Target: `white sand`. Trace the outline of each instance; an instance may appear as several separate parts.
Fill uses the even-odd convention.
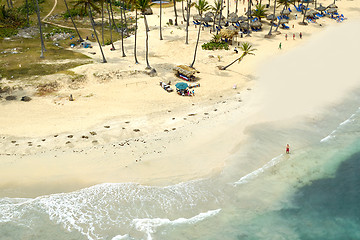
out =
[[[134,37],[125,40],[127,58],[121,58],[120,41],[115,44],[117,50],[112,52],[105,46],[105,54],[109,63],[105,64],[97,63],[78,67],[73,71],[86,75],[87,84],[79,90],[63,89],[55,96],[37,98],[29,102],[0,103],[0,121],[1,130],[0,181],[1,196],[28,196],[63,191],[68,191],[103,182],[137,182],[145,184],[167,184],[209,176],[220,172],[235,149],[245,139],[243,131],[246,127],[259,122],[289,119],[290,123],[297,116],[320,114],[325,107],[341,101],[349,91],[360,86],[356,57],[360,52],[357,40],[360,36],[357,17],[360,12],[359,2],[342,0],[337,2],[340,10],[348,19],[341,24],[327,18],[318,21],[323,27],[316,24],[305,26],[298,25],[293,19],[295,26],[272,39],[264,39],[269,27],[265,22],[264,31],[252,34],[252,38],[245,38],[257,49],[255,56],[248,56],[239,64],[235,64],[226,71],[219,71],[216,65],[225,65],[237,57],[233,51],[204,51],[199,48],[195,66],[199,71],[201,87],[195,89],[196,97],[182,97],[174,93],[166,93],[159,85],[159,81],[178,81],[171,70],[176,64],[191,64],[197,31],[191,23],[190,30],[190,45],[185,45],[184,24],[178,28],[165,26],[166,20],[172,17],[172,8],[164,9],[163,40],[159,42],[158,17],[154,15],[148,17],[150,29],[150,65],[157,70],[159,76],[151,77],[141,73],[132,74],[135,69],[143,71],[146,66],[144,56],[144,33],[143,20],[139,19],[138,53],[139,65],[134,64],[132,45]],[[94,60],[100,61],[98,48],[78,50],[84,52],[95,51]],[[211,37],[205,30],[201,35],[200,45]],[[68,94],[73,94],[75,102],[66,101]],[[300,30],[303,34],[303,40],[297,39]],[[283,50],[278,49],[278,42],[282,42]],[[296,32],[296,41],[289,37]],[[283,39],[286,32],[289,36],[288,40]],[[95,131],[97,135],[90,135],[89,131]],[[217,55],[222,56],[220,63],[217,59]],[[103,79],[94,75],[108,76]],[[240,14],[244,10],[240,3]],[[239,88],[232,89],[234,84]],[[324,5],[331,4],[328,0]]]

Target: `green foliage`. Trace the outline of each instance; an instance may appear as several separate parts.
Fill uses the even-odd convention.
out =
[[[202,49],[205,50],[217,50],[222,49],[229,50],[229,46],[228,43],[224,42],[216,42],[210,41],[212,42],[205,43],[202,45]]]
[[[265,5],[258,4],[257,6],[256,4],[256,8],[252,14],[252,16],[259,18],[260,22],[261,20],[261,18],[266,17],[267,13],[267,10],[265,9]]]
[[[83,17],[84,17],[88,16],[87,12],[83,11],[79,8],[74,8],[70,9],[69,7],[69,10],[72,17],[78,16]],[[62,14],[65,19],[66,19],[70,18],[69,12],[67,11],[66,11]]]
[[[26,21],[25,17],[20,14],[19,13],[16,9],[6,9],[4,4],[3,6],[0,6],[0,37],[9,37],[17,33],[17,29],[26,25]]]
[[[34,1],[30,0],[28,0],[28,7],[29,15],[31,15],[35,13],[36,11],[36,3]],[[26,16],[27,11],[26,2],[25,0],[24,3],[19,7],[17,9],[18,12],[23,15]],[[39,4],[41,4],[45,2],[45,0],[38,0]],[[40,12],[42,8],[40,5]]]

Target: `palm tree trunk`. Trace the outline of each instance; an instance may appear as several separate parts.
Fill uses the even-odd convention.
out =
[[[163,40],[162,33],[162,0],[160,0],[160,40]]]
[[[238,0],[236,0],[236,7],[235,12],[237,15],[238,11]]]
[[[66,0],[64,0],[65,5],[68,13],[75,29],[77,34],[79,38],[79,41],[82,42],[84,41],[81,36],[76,26],[76,25],[73,20],[70,10],[69,11],[68,6]]]
[[[11,8],[13,8],[13,5],[12,0],[9,0]]]
[[[305,21],[305,15],[306,15],[309,3],[308,1],[307,3],[304,14],[303,19],[303,21],[302,21],[304,25],[306,24]]]
[[[189,24],[190,16],[190,12],[191,0],[187,0],[187,12],[186,27],[186,40],[185,44],[188,44],[188,32]]]
[[[113,17],[112,3],[113,2],[109,1],[110,6],[110,10],[112,18],[113,24],[114,25],[117,32],[119,33],[120,32],[115,22],[114,15]]]
[[[174,4],[173,8],[174,6],[175,20],[175,24],[173,25],[178,26],[177,17],[178,17],[177,14],[176,4],[176,0],[173,0],[173,6]]]
[[[248,3],[248,23],[247,36],[250,36],[250,27],[251,13],[251,1],[253,0],[249,0]]]
[[[135,37],[134,42],[134,51],[135,63],[138,64],[139,64],[138,60],[137,59],[137,53],[136,55],[137,49],[137,27],[138,29],[137,24],[138,24],[137,20],[138,12],[137,14],[137,9],[135,9],[135,28],[134,39]]]
[[[25,5],[26,3],[26,13],[27,23],[27,27],[30,27],[29,16],[29,9],[28,0],[26,0]]]
[[[277,32],[280,25],[280,23],[278,23],[277,28],[276,26],[275,32]],[[285,5],[284,7],[281,12],[285,10]],[[280,21],[280,20],[279,19],[279,21]]]
[[[182,0],[182,13],[184,22],[186,22],[186,20],[184,10],[184,0]]]
[[[199,41],[200,33],[201,29],[200,25],[201,26],[200,24],[198,31],[197,40],[195,48],[194,56],[193,61],[190,66],[191,67],[193,68],[194,62],[195,64],[197,50]],[[200,23],[201,25],[201,20]]]
[[[227,18],[229,18],[229,14],[230,10],[229,7],[230,3],[229,5],[229,0],[227,0]]]
[[[216,36],[218,34],[219,30],[221,27],[222,14],[223,6],[223,0],[221,0],[221,7],[220,11],[218,28],[216,32]]]
[[[104,1],[101,1],[101,15],[102,21],[101,19],[102,33],[102,46],[105,46],[104,39],[104,9],[103,4],[104,6]]]
[[[271,21],[271,25],[270,30],[268,34],[268,36],[271,36],[272,34],[273,22],[275,21]],[[276,0],[275,0],[273,14],[275,17],[276,4]]]
[[[243,53],[241,57],[238,58],[232,62],[228,65],[222,68],[221,70],[225,70],[236,62],[239,61],[239,62],[242,61],[243,57],[244,59],[245,53]]]
[[[114,49],[115,51],[115,48],[113,44],[113,40],[112,33],[113,28],[112,24],[111,17],[109,9],[108,2],[106,2],[106,6],[108,13],[109,22],[110,32],[110,39],[113,51]]]
[[[148,60],[148,31],[149,31],[147,22],[145,13],[144,15],[144,20],[146,35],[146,61],[147,65],[146,69],[151,69],[151,67]]]
[[[9,0],[7,0],[7,5],[10,10],[10,5]]]
[[[40,12],[39,7],[38,0],[36,0],[36,6],[37,6],[36,10],[38,21],[40,34],[41,44],[41,53],[40,58],[44,58],[44,51],[46,51],[45,48],[43,36],[40,17]]]
[[[123,9],[121,5],[120,7],[121,23],[121,39],[122,53],[122,57],[126,57],[125,51],[124,48],[124,30],[123,25],[124,27],[123,16],[123,11],[122,13]]]
[[[88,4],[89,11],[89,15],[90,19],[93,29],[94,33],[96,37],[97,42],[99,46],[102,56],[103,60],[103,63],[106,63],[107,62],[104,55],[99,39],[96,31],[92,15],[92,13],[90,5]]]
[[[125,28],[126,36],[128,36],[128,27],[126,15],[126,9],[123,9],[124,23]]]
[[[213,32],[215,32],[215,24],[216,26],[215,21],[216,17],[218,14],[219,13],[215,12],[214,17],[213,28]]]

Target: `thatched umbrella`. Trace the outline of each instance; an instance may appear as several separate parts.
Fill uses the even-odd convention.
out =
[[[209,16],[205,16],[203,19],[203,21],[208,23],[209,22],[213,22],[214,21],[213,18],[212,18]]]
[[[266,19],[272,21],[276,21],[277,19],[277,17],[273,14],[269,14],[271,15],[267,15]]]
[[[339,8],[335,5],[337,4],[332,3],[334,4],[330,4],[327,8]]]
[[[258,21],[254,21],[256,22],[252,22],[251,21],[250,26],[256,28],[261,28],[262,24]]]
[[[218,15],[215,17],[215,21],[218,22],[220,17],[220,15]],[[223,20],[226,18],[222,15],[221,18]]]
[[[249,25],[247,22],[241,22],[240,25],[240,29],[248,29]]]
[[[237,31],[235,31],[227,29],[222,29],[221,28],[220,35],[222,38],[231,39],[236,35],[237,35]]]
[[[290,13],[291,12],[287,9],[284,9],[281,13],[281,15],[289,15]]]
[[[248,20],[248,17],[242,16],[241,15],[238,19],[239,22],[240,20],[240,22]]]
[[[312,17],[318,12],[314,11],[307,11],[305,15],[305,17]]]
[[[250,13],[250,15],[253,15],[255,11],[252,9]],[[245,15],[249,15],[249,9],[245,14]]]
[[[338,11],[337,10],[336,8],[329,8],[327,11],[328,13],[332,14]]]
[[[207,17],[214,18],[214,13],[211,12],[207,12],[207,14],[206,12],[204,16]]]
[[[284,24],[289,22],[289,20],[284,18],[279,20],[279,24]]]
[[[199,14],[197,14],[193,16],[193,20],[196,21],[201,21],[202,18],[201,17]]]
[[[315,9],[321,12],[325,11],[327,8],[328,7],[325,7],[320,4],[321,5],[316,8]]]
[[[238,15],[235,13],[233,12],[229,14],[229,18],[238,18]]]
[[[234,31],[238,31],[238,29],[232,25],[230,25],[230,26],[226,28],[229,30]]]
[[[226,20],[229,22],[234,23],[238,22],[238,17],[230,17]]]

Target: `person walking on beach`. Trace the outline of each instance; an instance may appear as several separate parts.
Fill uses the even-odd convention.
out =
[[[293,40],[295,40],[295,32],[293,35]]]
[[[288,35],[286,33],[285,36],[285,40],[287,40]]]
[[[302,35],[301,31],[299,35],[300,39],[302,39]]]
[[[289,144],[287,144],[286,147],[286,154],[289,154]]]
[[[281,51],[282,46],[280,41],[278,49],[279,48]]]

